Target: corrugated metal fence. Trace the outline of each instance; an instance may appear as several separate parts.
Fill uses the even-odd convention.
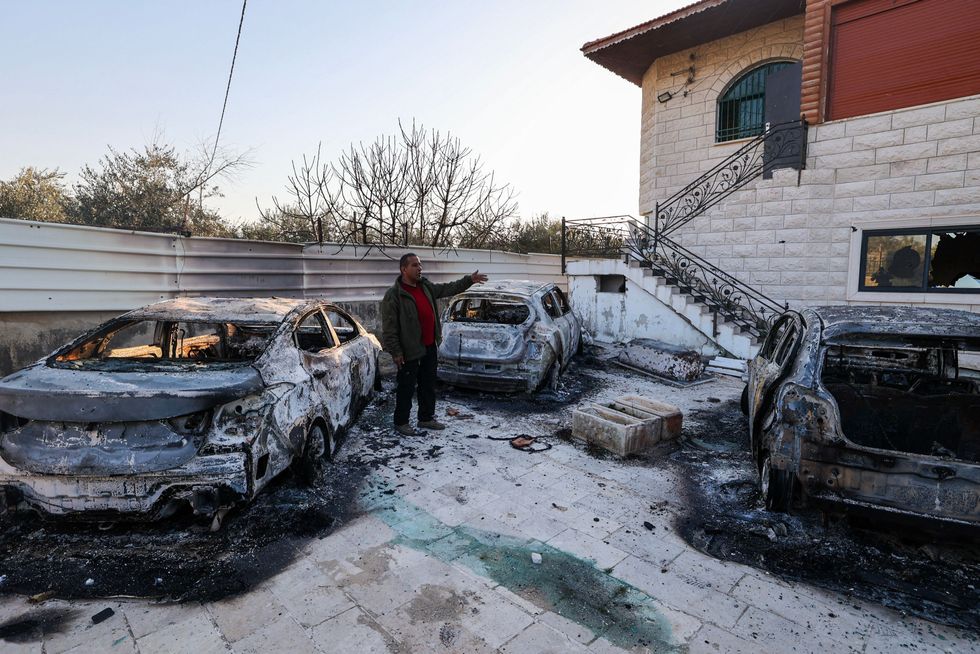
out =
[[[399,248],[377,249],[326,244],[322,246],[178,236],[6,219],[0,219],[0,376],[33,361],[109,317],[146,304],[182,295],[324,297],[349,307],[369,329],[377,327],[377,303],[398,274],[397,259],[408,250]],[[422,258],[426,276],[438,282],[450,281],[479,269],[495,279],[510,278],[563,282],[559,256],[538,254],[522,255],[496,251],[411,248]]]
[[[6,219],[0,219],[0,312],[89,311],[121,311],[180,295],[325,297],[344,302],[378,300],[398,274],[397,258],[409,250],[399,248],[373,249],[352,246],[296,244],[178,236]],[[511,278],[564,282],[558,255],[531,254],[527,255],[481,250],[444,250],[428,248],[410,248],[422,258],[426,276],[436,281],[450,281],[478,268],[494,278]]]

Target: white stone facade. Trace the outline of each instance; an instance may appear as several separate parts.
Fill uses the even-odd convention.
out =
[[[675,236],[682,245],[776,299],[794,304],[882,303],[942,306],[980,311],[980,294],[857,292],[862,230],[980,224],[980,96],[976,96],[814,125],[809,129],[807,165],[798,180],[797,170],[778,170],[772,180],[758,179],[683,228]],[[641,138],[640,213],[652,214],[656,202],[670,196],[740,147],[745,141],[714,144],[716,102],[729,83],[747,69],[774,59],[802,59],[802,15],[657,59],[644,77]],[[686,75],[669,75],[694,64],[695,80],[685,86]],[[675,91],[674,97],[662,105],[655,97],[666,90]]]

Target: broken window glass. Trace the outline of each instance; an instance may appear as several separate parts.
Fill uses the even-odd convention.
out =
[[[896,291],[980,293],[980,227],[967,227],[908,230],[870,231],[863,234],[860,291]]]
[[[524,302],[479,298],[465,298],[453,303],[449,313],[449,322],[484,323],[491,323],[516,325],[524,323],[530,315],[530,309]]]
[[[931,232],[931,240],[929,278],[929,288],[980,289],[980,230],[953,231],[949,229]]]
[[[926,234],[886,234],[882,235],[867,236],[864,265],[865,275],[863,282],[866,288],[887,288],[918,289],[922,288],[922,276],[925,259],[926,241]]]
[[[70,363],[76,367],[99,367],[100,362],[144,362],[148,364],[157,362],[234,363],[252,361],[263,352],[276,325],[238,325],[230,323],[218,323],[146,320],[111,324],[76,346],[54,358],[55,363]]]

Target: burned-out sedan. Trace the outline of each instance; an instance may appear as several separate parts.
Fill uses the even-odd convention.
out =
[[[443,338],[438,351],[439,363],[438,375],[441,380],[459,386],[508,392],[533,391],[546,383],[554,387],[574,354],[580,350],[582,334],[580,321],[572,312],[565,293],[554,284],[517,280],[502,280],[476,285],[451,299],[444,315],[442,334]]]
[[[760,472],[760,488],[769,509],[785,511],[798,499],[855,512],[868,510],[879,518],[890,517],[940,525],[980,526],[980,315],[962,311],[892,307],[825,307],[785,313],[777,320],[748,369],[748,385],[742,402],[748,413],[752,448]]]
[[[215,517],[240,501],[248,500],[291,464],[308,475],[335,452],[337,439],[367,401],[377,381],[379,344],[350,314],[327,302],[271,298],[179,298],[150,305],[115,318],[38,362],[0,380],[0,488],[4,507],[29,508],[48,514],[81,517],[164,517],[189,506],[197,516]]]

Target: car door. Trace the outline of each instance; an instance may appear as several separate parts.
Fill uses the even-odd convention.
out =
[[[340,348],[334,332],[330,327],[321,309],[317,308],[304,316],[297,324],[294,336],[301,355],[302,364],[312,378],[313,401],[333,432],[345,424],[348,416],[352,393],[349,371],[344,351]]]
[[[352,394],[348,409],[348,423],[352,420],[357,411],[370,395],[377,371],[377,359],[372,345],[365,336],[363,330],[351,316],[335,305],[327,305],[324,310],[328,326],[333,332],[349,375]]]
[[[766,338],[757,355],[749,365],[749,421],[754,447],[757,443],[756,434],[762,419],[770,412],[769,405],[780,381],[785,377],[791,367],[803,335],[803,324],[801,316],[795,312],[787,312],[776,321]]]
[[[579,346],[581,339],[581,324],[572,311],[566,295],[560,288],[556,287],[553,290],[560,310],[562,314],[562,319],[568,326],[570,338],[566,356],[566,360],[571,358],[574,354],[579,351]]]
[[[571,330],[567,319],[562,313],[559,301],[552,288],[542,295],[542,303],[546,313],[550,319],[553,335],[548,339],[555,349],[559,363],[563,369],[570,355],[571,337]]]

